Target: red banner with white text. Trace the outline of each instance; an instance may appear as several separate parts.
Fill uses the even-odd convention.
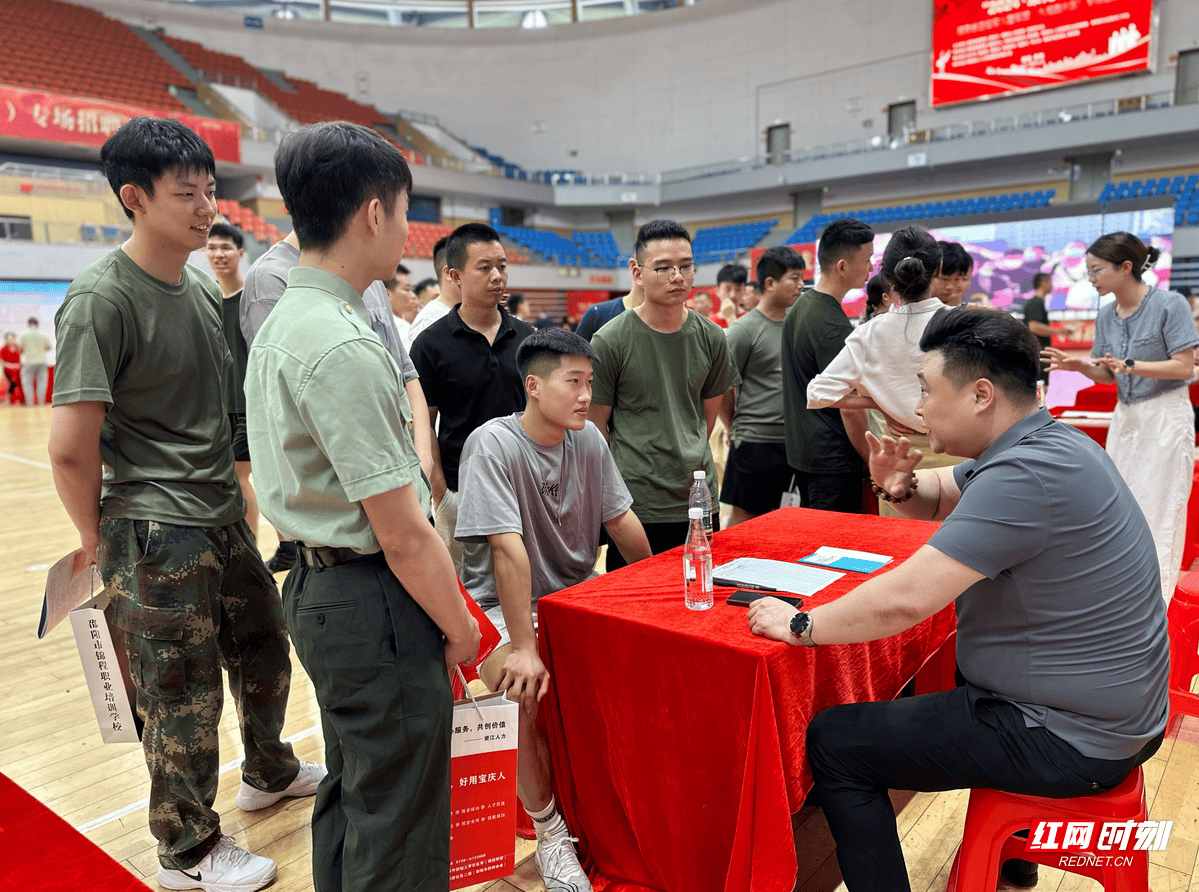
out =
[[[233,122],[147,108],[104,100],[83,98],[43,91],[0,85],[0,136],[5,136],[68,144],[101,146],[111,134],[134,116],[164,116],[176,119],[197,132],[210,146],[217,161],[240,163],[240,128]]]
[[[1149,69],[1152,0],[935,0],[933,35],[931,102],[933,106],[982,99]]]

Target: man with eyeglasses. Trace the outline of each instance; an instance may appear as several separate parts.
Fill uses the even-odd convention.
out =
[[[725,393],[741,383],[731,360],[723,330],[685,306],[696,276],[690,234],[675,221],[657,220],[640,227],[635,245],[634,283],[644,292],[644,302],[629,312],[623,312],[594,334],[592,345],[598,355],[589,417],[609,440],[614,460],[634,499],[633,508],[642,523],[654,554],[682,545],[686,536],[688,499],[694,470],[705,470],[714,506],[718,504],[718,480],[708,441]],[[611,571],[626,564],[618,549],[608,548],[607,569]],[[713,515],[713,528],[719,526],[719,516]]]

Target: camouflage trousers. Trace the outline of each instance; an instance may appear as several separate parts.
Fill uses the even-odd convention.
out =
[[[225,527],[190,527],[143,520],[101,518],[98,554],[99,570],[112,601],[106,612],[110,627],[123,641],[141,720],[143,749],[150,776],[149,827],[158,841],[158,860],[169,869],[187,869],[197,864],[220,839],[220,819],[214,808],[220,763],[218,727],[223,705],[222,664],[238,711],[245,757],[241,775],[249,785],[271,792],[286,789],[300,768],[290,745],[280,741],[290,684],[291,666],[281,604],[274,580],[262,563],[244,520]]]

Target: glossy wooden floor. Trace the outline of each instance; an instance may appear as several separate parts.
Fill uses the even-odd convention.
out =
[[[104,745],[100,741],[72,635],[64,624],[40,642],[35,637],[47,567],[78,544],[75,533],[54,492],[46,449],[50,409],[2,406],[0,412],[0,603],[0,700],[4,703],[0,734],[0,769],[155,889],[155,844],[145,824],[148,782],[140,748],[135,745]],[[1174,821],[1168,848],[1152,856],[1151,886],[1155,892],[1199,892],[1199,719],[1189,719],[1144,768],[1152,819]],[[217,803],[225,832],[235,836],[240,844],[279,862],[278,892],[306,892],[312,888],[309,870],[311,800],[290,800],[257,813],[242,813],[234,803],[238,782],[239,747],[233,710],[227,709],[222,724],[223,764]],[[933,794],[893,793],[914,891],[944,890],[950,864],[961,833],[967,798],[965,792]],[[831,892],[842,887],[827,827],[818,809],[804,808],[793,818],[800,866],[796,889]],[[311,685],[296,662],[285,732],[302,758],[320,761],[322,745]],[[516,841],[517,875],[476,889],[531,892],[543,889],[532,863],[532,842]],[[1100,888],[1090,880],[1042,868],[1041,890],[1079,890]],[[263,523],[259,539],[265,553],[273,551],[274,533]]]

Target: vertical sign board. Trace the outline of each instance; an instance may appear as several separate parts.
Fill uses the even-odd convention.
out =
[[[931,100],[932,107],[1002,96],[1151,69],[1150,34],[1152,19],[1152,0],[934,0]]]

